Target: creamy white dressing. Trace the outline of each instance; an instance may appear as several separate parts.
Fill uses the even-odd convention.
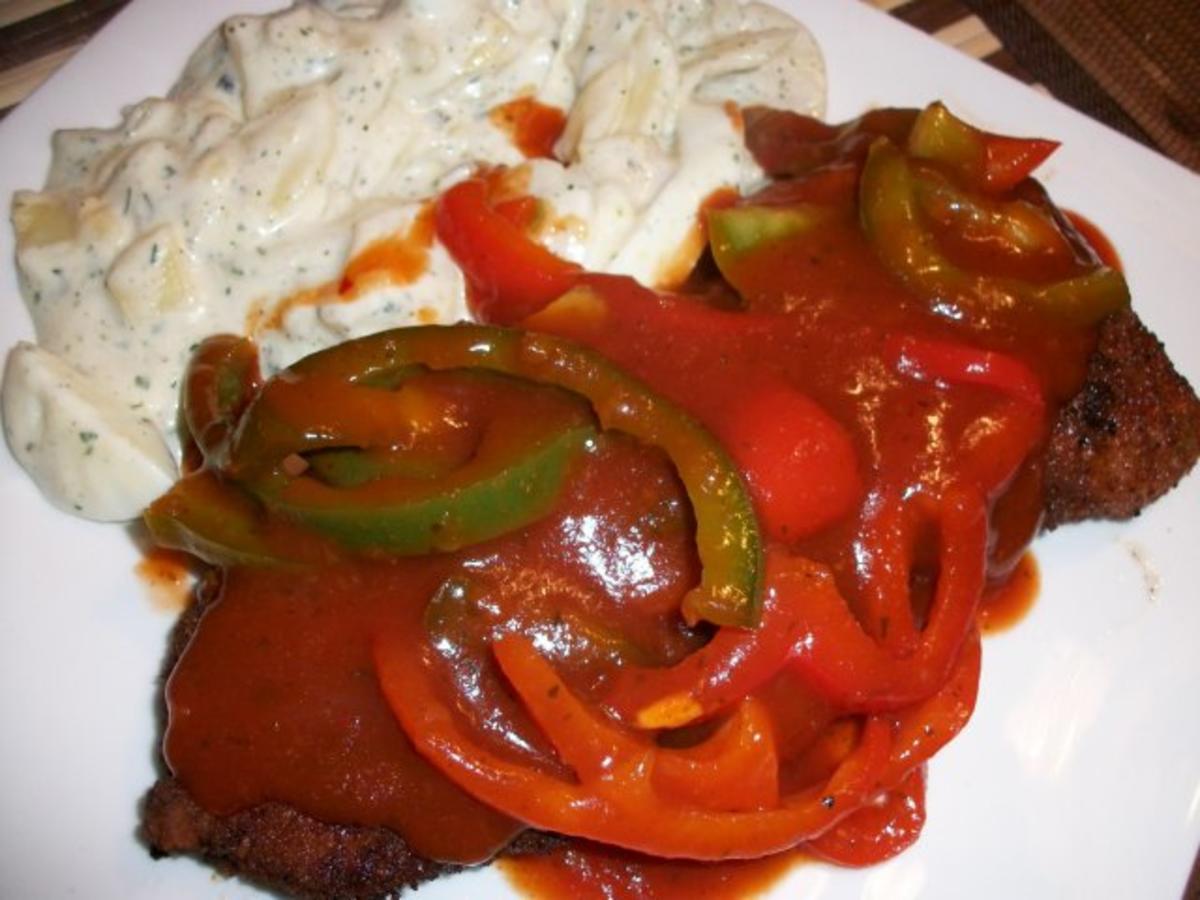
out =
[[[528,166],[530,192],[543,199],[558,225],[537,236],[555,251],[592,269],[624,273],[655,285],[689,242],[701,201],[720,188],[752,189],[762,178],[725,103],[764,103],[819,115],[824,103],[823,62],[810,36],[789,16],[769,6],[725,0],[325,0],[271,14],[231,18],[197,50],[167,99],[147,99],[127,110],[119,127],[58,132],[46,188],[14,197],[18,271],[39,341],[11,351],[3,387],[4,425],[13,453],[53,503],[79,515],[106,520],[132,519],[174,479],[180,453],[179,382],[193,347],[208,334],[252,330],[253,312],[290,295],[337,279],[355,254],[378,238],[405,232],[427,199],[482,165]],[[375,285],[349,302],[300,305],[254,332],[268,374],[314,350],[389,327],[467,319],[463,276],[436,242],[422,275],[410,284]],[[489,111],[523,95],[569,111],[554,160],[526,161]]]

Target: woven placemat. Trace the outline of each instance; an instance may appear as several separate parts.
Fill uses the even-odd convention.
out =
[[[1008,51],[1058,98],[1189,167],[1200,172],[1200,2],[1196,0],[963,0],[999,37]]]

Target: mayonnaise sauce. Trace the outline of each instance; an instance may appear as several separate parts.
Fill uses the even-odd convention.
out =
[[[538,234],[554,251],[593,269],[625,273],[655,285],[689,239],[701,201],[723,186],[749,191],[762,179],[724,102],[771,104],[819,115],[825,102],[822,60],[810,36],[793,19],[769,6],[728,0],[323,0],[268,15],[230,18],[197,49],[167,99],[151,98],[127,109],[118,128],[59,131],[45,189],[14,196],[18,270],[39,341],[10,351],[3,388],[4,428],[14,454],[53,503],[71,512],[100,520],[132,519],[176,477],[181,444],[178,420],[179,382],[193,346],[212,332],[250,333],[259,343],[268,374],[321,347],[386,328],[468,318],[462,275],[435,241],[419,278],[373,284],[347,301],[294,304],[278,317],[260,315],[281,299],[339,279],[357,253],[410,227],[430,197],[481,165],[527,166],[530,189],[565,226]],[[555,160],[526,160],[488,113],[522,95],[569,112]]]

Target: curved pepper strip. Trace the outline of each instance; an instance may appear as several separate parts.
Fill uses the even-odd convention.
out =
[[[480,440],[469,458],[432,478],[412,477],[396,467],[376,466],[375,476],[360,484],[328,483],[308,475],[303,454],[349,447],[369,452],[409,443],[422,432],[437,431],[445,414],[441,405],[417,389],[383,390],[320,373],[319,366],[303,375],[291,369],[270,382],[254,401],[238,434],[229,465],[234,477],[276,514],[323,533],[354,550],[378,550],[401,556],[450,551],[485,541],[534,522],[548,513],[562,488],[570,461],[596,434],[583,403],[544,416],[483,415]]]
[[[992,416],[993,427],[977,430],[972,445],[963,447],[964,467],[985,496],[992,497],[1006,487],[1037,444],[1044,437],[1046,405],[1040,379],[1026,363],[1014,356],[957,343],[905,334],[891,334],[885,339],[883,359],[901,374],[919,381],[932,381],[945,385],[972,385],[992,389],[1012,399]]]
[[[337,551],[316,536],[269,521],[260,505],[252,497],[221,479],[211,469],[203,469],[181,479],[165,494],[154,501],[143,514],[143,519],[156,545],[186,552],[213,565],[290,566],[316,567],[337,559]]]
[[[856,168],[862,163],[871,142],[879,136],[886,136],[900,144],[906,139],[918,115],[918,110],[909,108],[880,108],[869,111],[859,118],[837,125],[830,125],[817,119],[790,111],[763,107],[749,107],[743,111],[745,126],[745,144],[755,159],[771,178],[793,178],[807,175],[826,166],[851,162]]]
[[[911,156],[939,161],[952,168],[969,183],[991,193],[1004,193],[1029,176],[1060,146],[1059,142],[1036,138],[1019,138],[982,131],[957,118],[940,102],[933,102],[917,116],[908,137],[907,148]]]
[[[930,303],[932,311],[951,320],[968,319],[981,326],[989,326],[991,316],[1025,308],[1037,311],[1052,321],[1088,325],[1130,305],[1130,295],[1122,273],[1103,266],[1090,273],[1047,284],[1035,284],[1017,279],[974,274],[963,270],[948,259],[923,221],[918,197],[919,177],[904,154],[887,139],[879,139],[871,146],[860,184],[860,214],[862,226],[880,261],[913,292]]]
[[[896,718],[891,755],[883,780],[885,784],[895,784],[882,805],[871,805],[855,812],[807,844],[806,849],[829,861],[848,866],[872,865],[892,857],[912,844],[919,835],[924,819],[924,763],[958,734],[970,719],[975,707],[982,651],[977,629],[967,638],[953,672],[944,686],[931,698],[902,711]]]
[[[343,488],[358,487],[377,479],[394,476],[430,479],[445,475],[454,470],[457,459],[438,458],[433,453],[417,456],[409,454],[399,454],[383,449],[367,450],[352,448],[340,448],[320,452],[307,457],[308,471],[313,473],[325,484]]]
[[[894,716],[895,728],[893,735],[892,756],[884,777],[885,783],[893,784],[906,773],[932,757],[964,728],[973,713],[976,703],[981,665],[982,649],[978,628],[973,626],[964,639],[959,656],[947,680],[934,695],[901,711]]]
[[[436,211],[437,236],[462,269],[472,290],[472,310],[480,320],[503,325],[514,324],[569,290],[582,271],[579,267],[562,259],[532,240],[510,218],[490,206],[487,182],[481,178],[471,178],[455,185],[440,196]]]
[[[830,572],[822,566],[778,549],[768,551],[762,625],[755,632],[722,628],[708,645],[672,667],[657,669],[628,666],[618,672],[605,702],[622,718],[646,729],[678,727],[715,714],[756,690],[786,666],[796,672],[812,690],[841,709],[873,713],[897,710],[935,694],[953,669],[964,640],[972,627],[985,577],[987,530],[984,501],[975,490],[950,491],[936,506],[942,538],[938,583],[927,623],[912,654],[896,657],[865,632],[839,593]]]
[[[734,811],[764,809],[779,804],[779,763],[771,715],[765,704],[751,697],[743,700],[729,719],[722,723],[709,739],[696,746],[662,753],[656,758],[653,776],[655,790],[662,796],[708,809]]]
[[[961,189],[940,172],[926,167],[917,172],[917,198],[920,211],[927,219],[968,242],[986,242],[990,250],[999,252],[1011,259],[1036,257],[1056,259],[1069,262],[1075,258],[1075,251],[1053,215],[1041,206],[1024,199],[1005,200],[982,196]]]
[[[758,857],[786,850],[819,834],[868,801],[882,786],[878,776],[890,763],[891,727],[883,718],[868,718],[859,745],[839,766],[827,783],[789,795],[771,808],[749,811],[713,810],[664,798],[655,788],[653,774],[659,755],[670,754],[645,737],[627,733],[581,704],[526,638],[510,634],[497,643],[497,658],[507,677],[562,756],[576,771],[578,782],[570,782],[509,762],[475,743],[439,695],[420,655],[400,639],[384,635],[375,642],[375,664],[384,695],[414,747],[452,781],[477,798],[535,828],[586,838],[662,857],[712,861]]]
[[[1044,409],[1044,400],[1040,381],[1027,364],[1008,354],[972,347],[961,343],[925,338],[909,334],[890,334],[884,341],[884,360],[902,374],[920,381],[932,380],[946,384],[975,385],[992,388],[1021,400],[1037,411]]]
[[[925,779],[923,769],[917,768],[904,777],[900,784],[886,793],[883,800],[865,806],[806,844],[805,850],[829,862],[848,867],[862,867],[874,865],[896,856],[915,843],[921,832],[925,819]]]
[[[709,210],[707,214],[707,232],[712,258],[725,281],[745,298],[750,296],[748,289],[753,283],[746,280],[745,275],[748,266],[753,267],[756,256],[765,248],[813,231],[836,215],[835,207],[807,202],[799,202],[789,205],[770,205],[744,204]]]
[[[924,497],[917,495],[904,502],[904,488],[893,485],[881,485],[872,491],[863,508],[863,524],[853,543],[862,605],[861,617],[863,628],[887,651],[898,657],[911,655],[917,648],[920,638],[912,608],[911,585],[912,562],[918,528],[922,520],[929,518],[927,509],[917,509]]]
[[[765,378],[745,384],[745,396],[725,422],[719,423],[718,434],[743,472],[753,498],[763,532],[774,541],[789,542],[813,534],[851,513],[861,498],[862,484],[855,445],[846,429],[820,405],[782,379]]]
[[[229,442],[240,418],[261,385],[257,350],[253,342],[243,337],[231,335],[215,335],[203,340],[192,356],[185,374],[183,396],[184,415],[189,431],[207,463],[217,467],[223,465],[227,455]]]
[[[710,433],[679,408],[595,352],[556,336],[471,325],[414,327],[383,332],[330,348],[300,361],[267,386],[246,413],[233,446],[230,465],[234,475],[270,471],[286,457],[327,443],[325,435],[312,433],[307,422],[283,420],[273,414],[271,396],[275,385],[315,376],[328,381],[371,382],[416,362],[433,370],[479,368],[563,388],[588,399],[602,427],[621,431],[665,451],[676,467],[695,513],[697,546],[703,569],[701,583],[682,600],[685,619],[752,628],[760,616],[762,555],[761,540],[751,501],[737,467]]]
[[[491,453],[486,437],[473,461],[436,480],[417,479],[420,490],[413,491],[413,478],[383,478],[354,487],[334,487],[309,478],[292,479],[278,491],[260,491],[260,495],[270,510],[332,537],[345,547],[364,550],[379,549],[395,555],[417,555],[452,551],[485,541],[535,522],[550,511],[563,486],[571,459],[596,436],[593,428],[579,425],[554,433],[540,427],[517,429],[524,433],[517,449],[510,447]],[[544,423],[518,423],[539,426]]]

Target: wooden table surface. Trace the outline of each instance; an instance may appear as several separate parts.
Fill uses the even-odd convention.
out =
[[[962,51],[1057,98],[1200,173],[1200,0],[845,0],[868,3]],[[125,0],[0,0],[0,118],[30,94],[129,1]],[[1200,900],[1200,855],[1184,898]]]

